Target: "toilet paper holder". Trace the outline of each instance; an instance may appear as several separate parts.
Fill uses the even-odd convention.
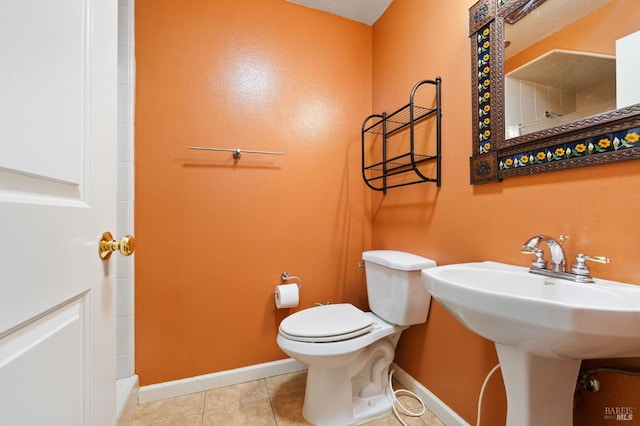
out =
[[[302,285],[302,281],[299,277],[294,275],[290,275],[286,272],[282,272],[281,277],[282,282],[284,282],[294,280],[299,282],[297,283],[298,289],[301,289]]]

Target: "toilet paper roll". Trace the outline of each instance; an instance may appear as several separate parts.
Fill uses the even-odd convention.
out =
[[[297,284],[285,284],[276,286],[275,295],[275,304],[278,309],[283,308],[288,308],[297,307],[299,303],[299,290]]]

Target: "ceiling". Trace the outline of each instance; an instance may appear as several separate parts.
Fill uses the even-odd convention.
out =
[[[369,25],[373,25],[384,12],[393,0],[286,0],[291,2],[326,12]]]

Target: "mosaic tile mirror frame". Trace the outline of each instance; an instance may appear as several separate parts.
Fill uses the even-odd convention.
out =
[[[640,102],[621,106],[613,101],[599,94],[604,110],[594,112],[593,107],[582,107],[595,90],[570,94],[581,88],[556,89],[549,81],[533,82],[508,78],[527,67],[510,65],[507,61],[516,60],[519,53],[514,54],[509,50],[521,49],[523,59],[545,48],[569,58],[569,62],[576,62],[572,59],[601,60],[593,68],[601,71],[609,68],[612,56],[572,50],[571,42],[554,46],[553,37],[561,37],[562,29],[546,29],[547,35],[526,35],[528,46],[523,48],[518,45],[516,26],[526,24],[525,17],[534,22],[533,27],[545,27],[540,22],[554,22],[573,34],[580,30],[570,27],[566,21],[573,19],[552,11],[552,18],[544,18],[543,8],[560,5],[568,0],[481,0],[469,9],[469,35],[471,40],[472,66],[472,115],[473,119],[472,144],[473,153],[470,159],[470,184],[480,184],[499,181],[504,178],[640,158]],[[586,14],[570,25],[588,25],[592,28],[601,25],[591,23],[595,17],[604,16],[607,10],[614,8],[617,0],[600,0],[603,5],[596,12],[582,11]],[[527,109],[524,94],[519,94],[521,111],[505,104],[514,96],[505,93],[505,87],[515,85],[523,91],[535,92],[535,102]],[[640,37],[640,20],[629,19],[629,25],[638,27],[606,31],[627,34],[635,32]],[[547,51],[526,64],[542,64],[543,60],[549,60]],[[597,85],[615,91],[616,83],[608,81]],[[605,77],[587,75],[585,79],[595,81]],[[589,37],[580,36],[580,43],[589,43]],[[560,67],[558,60],[553,59],[552,67]],[[577,72],[565,69],[564,75],[571,75]],[[591,66],[581,64],[579,69],[587,69]],[[583,9],[569,5],[569,9]],[[593,35],[599,40],[603,35]],[[612,66],[615,74],[615,58]]]

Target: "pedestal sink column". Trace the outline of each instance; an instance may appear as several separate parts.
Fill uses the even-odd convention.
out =
[[[540,357],[525,352],[515,347],[495,343],[501,367],[507,395],[507,426],[567,426],[573,424],[573,397],[581,360],[556,359]]]

